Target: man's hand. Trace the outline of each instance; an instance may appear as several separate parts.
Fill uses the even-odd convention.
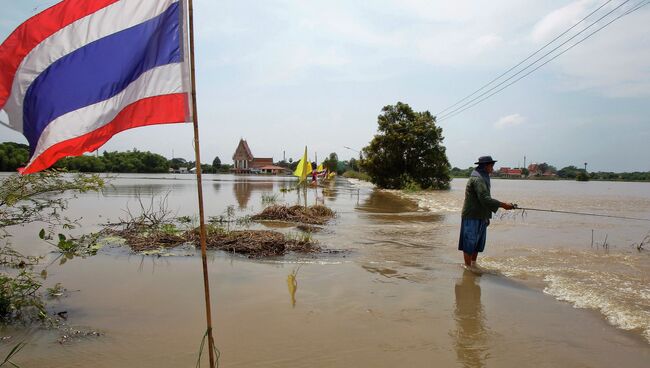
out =
[[[515,205],[511,203],[504,203],[502,202],[500,206],[502,208],[506,210],[510,210],[515,209]]]

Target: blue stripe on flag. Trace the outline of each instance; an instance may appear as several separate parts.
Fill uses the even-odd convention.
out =
[[[58,117],[75,110],[107,99],[119,93],[145,72],[156,67],[182,61],[180,18],[179,2],[176,2],[160,15],[145,22],[93,42],[57,60],[35,79],[28,89],[24,101],[24,133],[29,142],[31,157],[42,132],[49,123]]]

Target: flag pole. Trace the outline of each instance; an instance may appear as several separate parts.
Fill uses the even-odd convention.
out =
[[[201,177],[202,171],[201,167],[198,122],[198,114],[197,110],[195,72],[194,47],[193,0],[188,0],[189,27],[190,49],[190,55],[192,98],[192,108],[194,135],[194,142],[196,166],[197,185],[200,225],[200,240],[204,288],[207,328],[210,368],[215,368],[214,345],[212,330],[211,303],[207,263],[206,234],[203,201],[202,181]]]

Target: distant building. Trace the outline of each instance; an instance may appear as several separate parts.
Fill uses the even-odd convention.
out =
[[[535,163],[528,165],[529,175],[530,176],[536,176],[553,177],[557,176],[557,174],[550,170],[548,165],[545,163],[539,164]]]
[[[534,163],[532,165],[531,163],[528,167],[529,174],[530,176],[541,175],[542,173],[540,169],[538,164]]]
[[[168,172],[171,173],[177,173],[184,174],[189,172],[187,168],[188,167],[182,167],[182,166],[177,169],[169,168]]]
[[[522,169],[505,167],[501,167],[498,172],[499,176],[508,177],[521,177],[523,173]]]
[[[234,166],[231,170],[235,173],[261,173],[264,171],[268,171],[272,172],[274,167],[273,162],[273,158],[262,158],[254,157],[247,143],[244,139],[241,139],[233,155]],[[266,167],[266,170],[262,169]]]

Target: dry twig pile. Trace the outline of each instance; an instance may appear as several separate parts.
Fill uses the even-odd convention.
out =
[[[251,217],[252,220],[269,220],[293,222],[307,224],[322,225],[334,217],[335,213],[327,207],[322,205],[316,205],[308,207],[297,205],[289,207],[281,205],[274,205],[267,207],[260,213]]]

